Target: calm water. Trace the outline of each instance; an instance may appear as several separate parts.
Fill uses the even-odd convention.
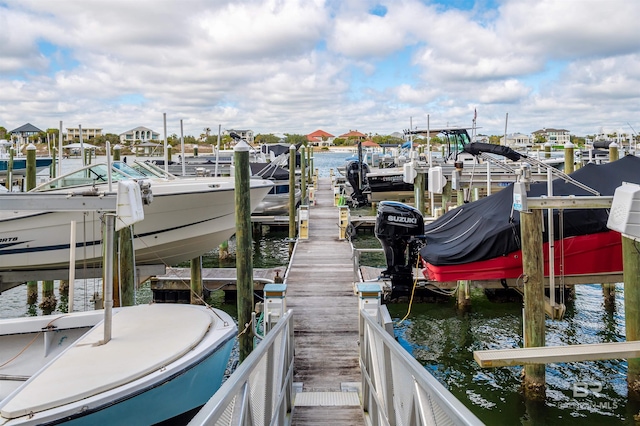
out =
[[[487,425],[575,425],[607,425],[634,424],[633,415],[638,413],[640,406],[626,403],[626,361],[619,360],[548,365],[546,371],[547,399],[543,405],[524,402],[519,391],[521,367],[480,369],[473,359],[473,350],[522,347],[522,303],[491,303],[480,290],[472,292],[472,309],[466,313],[457,313],[453,301],[413,305],[409,317],[403,323],[398,322],[407,314],[408,304],[393,304],[388,306],[395,323],[395,333],[399,343]],[[624,297],[622,285],[616,285],[616,303],[614,309],[606,311],[603,306],[602,291],[599,285],[576,285],[576,299],[568,305],[565,317],[562,321],[547,320],[546,340],[548,345],[559,345],[624,341]],[[275,267],[286,264],[288,259],[287,231],[269,233],[254,242],[254,268]],[[26,307],[26,286],[21,286],[0,295],[0,318],[15,317],[38,313],[37,307]],[[100,287],[99,283],[88,280],[76,282],[75,308],[80,311],[91,305],[90,298]],[[321,176],[329,176],[329,168],[336,168],[350,153],[315,153],[315,164]],[[207,267],[234,267],[235,239],[229,241],[230,260],[220,261],[217,249],[204,258]],[[354,242],[357,247],[380,247],[378,242],[372,234],[358,234]],[[363,263],[372,266],[384,266],[384,257],[374,254],[363,256]],[[138,302],[147,302],[151,297],[148,286],[138,290]],[[582,397],[579,388],[575,397],[573,388],[576,383],[580,386],[588,386],[593,391]],[[224,309],[235,315],[235,306],[223,306]]]

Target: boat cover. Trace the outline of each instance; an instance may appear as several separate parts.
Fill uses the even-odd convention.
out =
[[[264,179],[279,180],[289,180],[289,171],[279,166],[274,163],[265,163],[251,162],[250,165],[252,176],[258,176]]]
[[[426,245],[419,252],[424,261],[432,265],[457,265],[487,260],[506,255],[521,249],[520,238],[520,216],[518,211],[513,211],[513,183],[504,189],[492,195],[449,211],[437,220],[425,226]],[[571,174],[572,178],[597,191],[602,195],[611,196],[623,182],[640,183],[640,157],[626,156],[619,160],[601,165],[589,164]],[[568,209],[563,211],[563,232],[558,231],[559,217],[558,210],[554,211],[554,238],[577,236],[609,231],[606,226],[608,217],[608,209]],[[554,195],[572,195],[581,196],[594,195],[587,191],[560,179],[555,179],[553,183]],[[547,183],[532,184],[527,196],[536,197],[547,195]],[[544,229],[543,240],[548,242],[548,231]],[[545,210],[545,225],[547,211]]]

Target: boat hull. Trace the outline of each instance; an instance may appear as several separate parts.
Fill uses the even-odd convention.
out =
[[[155,424],[202,406],[220,387],[238,329],[230,316],[220,310],[212,311],[203,306],[162,304],[131,307],[114,311],[113,338],[101,348],[90,343],[103,331],[101,322],[57,356],[50,354],[52,359],[11,394],[0,401],[0,426],[66,423],[72,425],[121,424]],[[183,318],[180,311],[187,309],[204,321],[193,325],[194,328],[202,328],[202,332],[182,331],[198,336],[194,342],[174,344],[168,336],[165,343],[160,338],[150,345],[136,341],[144,341],[149,329],[168,321],[176,321]],[[134,328],[125,323],[133,319],[152,322],[139,330],[127,332],[124,327]],[[162,351],[164,343],[171,348],[167,363],[155,355],[155,351]],[[129,368],[140,363],[140,372],[133,368],[123,378],[119,378],[120,370]],[[117,322],[127,309],[137,316],[127,316],[126,321]],[[67,391],[76,384],[82,384],[77,392]],[[42,349],[29,355],[42,358]],[[87,315],[87,322],[94,322],[95,318]],[[66,384],[61,383],[60,377],[67,377]],[[63,341],[63,337],[55,337],[53,341]],[[143,365],[149,357],[151,366]],[[3,331],[0,340],[8,337]],[[26,416],[19,414],[31,409]],[[159,315],[166,316],[157,323]],[[12,372],[21,370],[17,365]],[[66,333],[63,328],[56,333]],[[190,323],[181,326],[188,328]]]
[[[215,248],[235,233],[235,197],[233,185],[226,181],[213,178],[195,178],[176,182],[152,182],[153,201],[144,207],[145,219],[134,226],[134,249],[137,264],[165,264],[171,266],[201,255]],[[67,268],[69,264],[71,221],[76,222],[76,267],[95,267],[102,263],[101,219],[99,213],[69,212],[2,212],[0,218],[0,271],[34,270]],[[255,209],[270,189],[271,183],[265,180],[251,180],[251,208]]]
[[[554,259],[555,257],[554,270],[558,272],[562,271],[565,276],[622,273],[622,256],[621,237],[619,233],[612,231],[591,234],[572,237],[555,242]],[[426,278],[433,281],[444,282],[463,280],[489,280],[516,279],[522,276],[523,272],[522,259],[522,251],[518,250],[507,255],[485,260],[462,264],[437,266],[422,260],[423,273]],[[548,243],[543,243],[544,259],[544,275],[549,276],[549,258]]]

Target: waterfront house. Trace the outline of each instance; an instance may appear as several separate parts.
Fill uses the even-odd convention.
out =
[[[83,141],[95,138],[95,137],[102,136],[102,128],[82,128],[82,137]],[[80,127],[76,128],[66,128],[67,133],[66,134],[66,141],[73,141],[80,138]]]
[[[119,136],[121,144],[129,146],[139,143],[158,141],[160,140],[160,134],[148,128],[140,126],[120,134]]]
[[[538,135],[543,136],[545,143],[549,142],[555,145],[564,145],[570,142],[570,134],[569,130],[548,128],[544,128],[533,132],[533,137],[535,141]]]
[[[319,129],[311,133],[306,136],[309,143],[313,146],[329,146],[333,145],[333,141],[335,138],[335,136],[329,133]]]

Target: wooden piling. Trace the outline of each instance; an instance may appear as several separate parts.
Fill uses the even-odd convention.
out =
[[[624,291],[625,320],[626,340],[631,341],[640,340],[640,255],[638,251],[638,243],[627,237],[621,236],[622,240],[623,269]],[[628,361],[627,380],[628,388],[628,397],[636,401],[640,401],[640,358],[630,358]]]
[[[609,160],[610,162],[615,161],[619,159],[619,147],[617,143],[616,142],[612,142],[609,146]]]
[[[121,229],[117,233],[117,239],[120,249],[119,258],[119,278],[121,290],[120,299],[120,306],[133,306],[135,303],[135,289],[136,285],[135,278],[134,262],[133,235],[131,227],[126,227]]]
[[[426,174],[424,173],[418,172],[414,181],[414,191],[415,207],[419,210],[421,214],[425,215],[425,188]]]
[[[27,153],[26,164],[26,191],[33,189],[36,185],[36,148],[31,142],[26,149]]]
[[[27,304],[30,305],[34,305],[37,303],[38,297],[38,281],[28,281],[27,284]]]
[[[234,148],[235,174],[235,212],[236,234],[237,303],[238,317],[238,326],[241,331],[239,338],[239,359],[242,363],[249,355],[253,348],[253,335],[246,327],[250,327],[253,308],[253,280],[251,234],[251,221],[249,157],[249,145],[244,141],[239,141]],[[290,159],[291,169],[290,175],[295,176],[295,146],[292,145],[293,153]],[[294,207],[288,216],[294,216]],[[289,186],[293,189],[294,185]]]
[[[120,161],[121,157],[121,146],[118,144],[116,144],[113,148],[113,161]]]
[[[290,187],[289,196],[289,242],[288,246],[289,250],[289,257],[293,253],[294,241],[296,234],[295,209],[295,179],[296,157],[296,147],[292,144],[289,150],[289,189]]]
[[[306,167],[305,148],[301,147],[300,151],[300,155],[301,163],[300,161],[301,175],[301,185],[300,183],[301,191],[301,200],[302,204],[308,204],[304,201],[306,200],[307,186],[306,181],[307,183],[306,177],[307,179]],[[295,188],[289,190],[295,192]]]
[[[448,212],[448,205],[451,200],[452,186],[451,182],[449,179],[442,190],[441,199],[441,205],[444,212]]]
[[[40,307],[45,315],[50,315],[56,308],[57,304],[57,300],[54,293],[54,280],[43,280],[42,295],[42,299],[40,305]]]
[[[13,147],[12,146],[9,150],[9,157],[7,167],[7,173],[5,185],[8,190],[12,192],[13,186],[13,170],[14,154],[15,152]]]
[[[202,300],[203,292],[202,267],[202,256],[200,256],[190,260],[190,283],[191,289],[190,304],[203,304]]]
[[[564,166],[564,171],[566,174],[570,174],[574,172],[574,165],[575,161],[574,156],[574,146],[570,141],[564,145],[564,157],[565,161]]]
[[[524,292],[524,347],[540,347],[545,346],[545,320],[544,297],[543,249],[542,234],[542,210],[535,209],[530,212],[520,212]],[[545,365],[541,364],[525,365],[525,375],[522,384],[525,398],[530,400],[545,401]]]
[[[602,285],[605,309],[610,310],[614,309],[615,305],[615,284],[611,283],[603,283]],[[609,145],[609,161],[615,161],[619,159],[618,145],[614,142]]]

